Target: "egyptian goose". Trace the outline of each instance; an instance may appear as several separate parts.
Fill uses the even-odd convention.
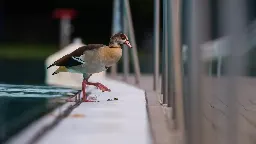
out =
[[[110,91],[108,92],[112,91],[101,83],[93,83],[88,81],[88,80],[92,74],[97,73],[104,71],[105,71],[114,64],[117,63],[122,56],[122,50],[121,45],[125,44],[130,48],[132,48],[127,36],[125,34],[121,33],[117,33],[110,38],[110,41],[108,46],[101,44],[90,44],[78,48],[72,52],[55,61],[54,63],[47,67],[47,69],[53,66],[59,66],[58,69],[51,75],[59,74],[57,73],[64,72],[79,73],[83,74],[82,91],[83,97],[82,101],[85,102],[92,102],[92,100],[87,100],[87,98],[85,90],[86,85],[92,85],[103,91]]]

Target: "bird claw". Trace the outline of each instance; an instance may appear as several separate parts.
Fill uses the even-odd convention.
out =
[[[99,89],[103,92],[107,91],[110,92],[111,90],[102,84],[101,83],[97,83],[96,87],[98,88],[96,89]]]

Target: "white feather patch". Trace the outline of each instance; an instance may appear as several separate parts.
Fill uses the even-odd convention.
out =
[[[83,64],[85,64],[85,62],[79,57],[73,57],[72,55],[72,59],[73,59]]]

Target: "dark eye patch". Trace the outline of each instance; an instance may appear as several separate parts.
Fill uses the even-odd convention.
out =
[[[124,40],[126,39],[126,36],[123,34],[121,34],[121,39]]]

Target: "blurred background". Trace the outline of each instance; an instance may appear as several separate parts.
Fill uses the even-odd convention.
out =
[[[71,1],[67,0],[63,1],[32,1],[28,0],[22,1],[11,1],[1,1],[0,7],[0,66],[2,67],[0,79],[0,82],[9,83],[20,83],[39,84],[44,83],[44,62],[45,58],[60,49],[59,48],[60,19],[52,17],[54,12],[57,8],[72,8],[76,13],[75,17],[72,19],[71,38],[70,36],[71,41],[77,37],[81,38],[84,44],[93,43],[99,43],[108,44],[110,36],[112,35],[111,30],[112,25],[113,1],[111,0],[105,0],[95,1],[89,0],[83,1],[79,0]],[[146,55],[152,50],[153,14],[153,0],[143,0],[139,1],[135,0],[131,0],[130,2],[133,18],[135,31],[140,57],[146,60],[141,60],[145,63],[151,58]],[[147,72],[151,71],[146,65],[142,71]],[[140,10],[142,6],[144,10]]]
[[[110,38],[112,34],[113,22],[113,0],[73,0],[33,1],[26,0],[20,1],[8,0],[2,0],[0,3],[0,84],[22,84],[45,85],[45,59],[52,54],[60,50],[60,19],[54,16],[55,10],[60,8],[71,9],[75,14],[71,21],[71,28],[70,43],[76,38],[81,38],[82,42],[86,44],[93,43],[99,43],[108,44]],[[256,69],[256,0],[244,0],[246,7],[244,16],[242,17],[245,21],[245,29],[244,26],[241,35],[246,35],[246,49],[239,55],[246,60],[243,69],[243,80],[233,82],[231,78],[228,82],[239,83],[240,91],[236,93],[246,104],[250,102],[249,106],[245,108],[243,104],[237,106],[244,107],[245,112],[242,116],[247,115],[252,116],[249,122],[245,122],[246,128],[251,127],[248,123],[255,120],[254,114],[256,110],[248,110],[253,107],[255,101],[254,96]],[[220,109],[229,107],[224,104],[233,97],[226,97],[229,89],[236,89],[228,85],[226,81],[214,78],[228,75],[229,70],[230,56],[228,53],[221,57],[221,65],[219,56],[212,56],[200,64],[206,66],[202,75],[206,73],[208,77],[206,82],[209,86],[202,89],[202,95],[207,96],[211,107],[216,109],[213,113],[203,112],[210,115],[207,119],[210,124],[206,123],[204,129],[212,129],[205,138],[205,144],[207,140],[214,142],[214,137],[209,136],[213,130],[218,129],[218,124],[225,124],[217,117],[212,118],[213,115],[225,115]],[[152,76],[154,69],[154,0],[130,0],[130,5],[138,54],[141,75],[148,74]],[[33,99],[29,98],[25,99],[7,98],[0,98],[1,105],[0,106],[1,113],[0,122],[0,140],[5,140],[18,129],[23,126],[8,129],[5,127],[10,126],[14,123],[13,119],[20,120],[16,116],[28,118],[23,114],[33,107],[39,111],[33,113],[38,116],[43,115],[46,110],[52,109],[56,106],[45,107],[48,99],[43,98]],[[212,43],[210,47],[225,48],[226,39],[228,35],[223,27],[223,19],[224,15],[222,2],[225,0],[208,0],[207,7],[200,13],[206,13],[206,16],[200,20],[207,21],[206,27],[199,28],[191,35],[207,31],[207,37],[200,36],[203,40],[197,43],[197,46],[207,42]],[[190,110],[189,107],[198,104],[191,101],[196,94],[192,89],[201,89],[193,86],[197,85],[196,79],[191,78],[196,75],[193,67],[200,65],[188,60],[184,60],[184,91],[184,99],[185,119],[186,127],[190,127],[189,120],[194,117],[188,113],[198,112]],[[196,49],[192,42],[188,27],[193,24],[191,19],[187,21],[188,7],[189,0],[184,0],[181,4],[181,46],[188,45],[194,48],[190,52]],[[164,66],[162,57],[164,52],[163,47],[163,36],[166,29],[163,28],[163,18],[161,15],[160,19],[159,70],[161,74]],[[160,87],[158,93],[163,94],[162,99],[169,96],[170,105],[168,101],[162,103],[168,103],[168,107],[176,108],[175,103],[175,90],[166,95]],[[247,143],[255,142],[255,130],[247,130],[251,132],[244,134],[253,139]],[[117,66],[118,73],[124,73],[123,66],[123,60],[122,58]],[[129,59],[130,73],[134,74],[134,69],[132,59]],[[160,14],[163,15],[163,0],[160,0]],[[186,86],[186,78],[187,74],[191,82]],[[21,122],[24,126],[30,122],[28,121]],[[182,56],[190,55],[190,53],[184,52]],[[198,3],[204,3],[203,0],[198,0]],[[18,114],[11,115],[9,114],[16,112]],[[170,58],[176,54],[168,55]],[[205,107],[205,102],[200,104]],[[216,102],[215,106],[210,102]],[[216,42],[216,46],[211,46]],[[220,94],[220,90],[225,94]],[[222,139],[218,140],[225,143]],[[171,89],[170,86],[165,89]],[[39,106],[37,109],[33,106]],[[236,13],[232,16],[236,17]]]
[[[59,48],[60,19],[52,17],[54,12],[57,8],[72,8],[77,13],[71,22],[72,26],[71,31],[71,42],[75,37],[80,37],[85,44],[92,43],[101,43],[108,44],[109,37],[113,34],[111,33],[113,6],[113,0],[104,0],[96,1],[88,0],[84,1],[78,0],[71,1],[67,0],[57,1],[34,1],[26,0],[22,1],[2,0],[0,3],[0,66],[1,67],[0,82],[5,83],[17,83],[40,84],[44,83],[44,62],[45,58],[60,49]],[[130,4],[134,26],[140,64],[142,73],[153,73],[153,61],[152,57],[153,47],[153,4],[154,4],[153,0],[130,0]],[[219,0],[210,0],[211,7],[209,8],[210,16],[210,40],[214,40],[223,36],[218,27],[219,23],[218,16],[220,12],[218,10]],[[255,8],[256,4],[255,0],[246,0],[248,5],[248,11],[247,16],[248,20],[247,25],[251,25],[251,29],[254,29],[253,21],[256,16],[256,12]],[[250,70],[249,74],[252,76],[256,75],[255,63],[253,59],[250,62]],[[253,55],[255,48],[246,54]],[[120,62],[118,71],[121,72],[122,62]],[[132,66],[130,71],[133,72]],[[160,45],[160,53],[162,48]],[[254,32],[250,30],[247,32]]]
[[[65,9],[72,10],[75,14],[71,21],[70,44],[76,38],[80,38],[84,44],[97,43],[108,44],[110,36],[112,36],[113,0],[102,0],[98,1],[92,0],[79,0],[73,1],[67,0],[45,1],[38,1],[28,0],[22,1],[0,0],[0,84],[15,84],[12,86],[1,85],[0,100],[0,143],[5,141],[20,130],[32,122],[58,106],[56,103],[48,104],[50,98],[44,95],[53,95],[61,94],[61,92],[53,92],[49,91],[48,93],[40,92],[41,89],[48,89],[50,88],[41,87],[32,92],[24,92],[23,86],[16,86],[16,84],[23,85],[45,85],[46,74],[45,69],[45,61],[47,57],[60,50],[60,19],[54,16],[57,9]],[[148,65],[148,60],[152,61],[150,53],[153,49],[152,45],[153,29],[153,0],[132,0],[130,2],[134,23],[135,31],[141,62]],[[23,97],[27,94],[40,95],[37,98]],[[153,71],[145,65],[143,70],[145,73]],[[118,66],[118,71],[122,72],[122,59]],[[34,88],[33,86],[25,86],[25,89]]]

